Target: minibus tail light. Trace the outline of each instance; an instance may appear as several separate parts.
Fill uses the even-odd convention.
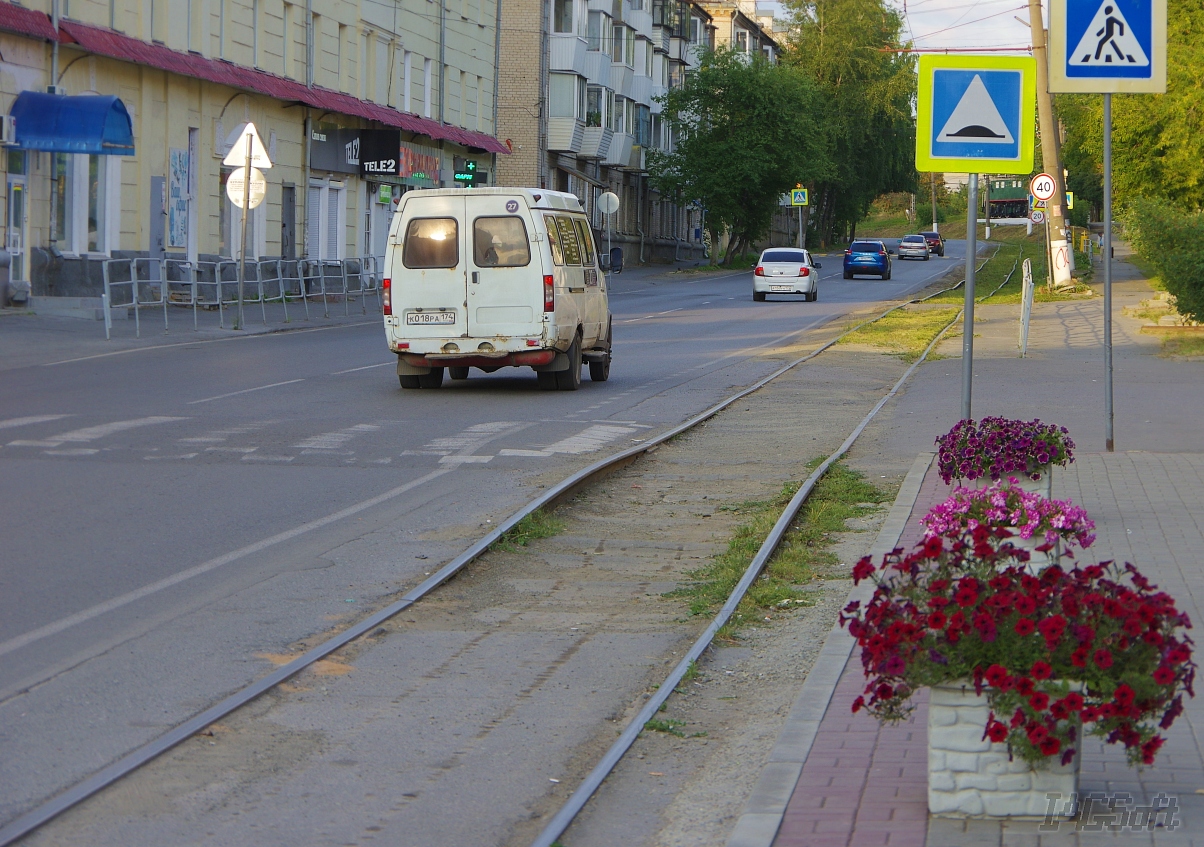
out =
[[[384,278],[382,281],[382,300],[383,314],[386,316],[392,316],[391,303],[391,278]]]
[[[555,312],[554,287],[554,275],[544,275],[543,280],[544,312]]]

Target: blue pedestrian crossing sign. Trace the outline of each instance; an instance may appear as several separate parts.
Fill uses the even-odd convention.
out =
[[[927,54],[920,57],[917,108],[916,169],[925,172],[943,172],[1029,174],[1034,167],[1036,67],[1033,57]]]
[[[808,189],[804,188],[791,189],[791,206],[809,206]]]
[[[1058,92],[1137,93],[1161,93],[1166,91],[1166,0],[1050,0],[1050,90]]]

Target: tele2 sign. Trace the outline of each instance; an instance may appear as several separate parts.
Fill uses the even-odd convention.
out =
[[[1161,93],[1166,91],[1166,37],[1167,9],[1166,0],[1050,0],[1050,90],[1059,92],[1136,93]]]
[[[1010,174],[1029,174],[1034,167],[1036,67],[1033,57],[928,54],[920,56],[917,108],[916,166],[919,171]]]

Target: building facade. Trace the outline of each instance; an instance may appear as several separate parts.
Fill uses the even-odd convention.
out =
[[[498,160],[498,184],[534,186],[573,192],[580,198],[604,244],[609,239],[626,249],[626,261],[700,258],[703,254],[703,209],[659,195],[648,186],[647,150],[670,150],[675,142],[658,98],[683,82],[699,62],[700,48],[714,48],[717,34],[710,4],[675,0],[514,0],[506,6],[507,28],[502,32],[497,133],[513,154]],[[621,200],[616,214],[604,216],[598,207],[598,196],[611,191]],[[757,45],[767,38],[754,24]]]
[[[457,167],[474,160],[480,183],[493,179],[496,157],[509,152],[497,139],[498,0],[99,0],[31,0],[27,7],[0,1],[0,112],[10,114],[23,92],[53,92],[68,113],[80,97],[115,96],[132,129],[132,150],[93,138],[80,126],[51,138],[31,138],[19,119],[0,156],[7,183],[1,212],[14,278],[32,279],[34,295],[95,295],[103,258],[155,254],[201,262],[241,254],[240,209],[227,198],[226,183],[233,169],[222,163],[243,124],[254,123],[271,159],[265,201],[248,215],[247,257],[330,260],[383,255],[389,219],[401,192],[414,188],[453,185]]]

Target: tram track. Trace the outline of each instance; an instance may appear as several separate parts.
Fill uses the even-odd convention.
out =
[[[630,448],[618,452],[581,469],[543,492],[399,599],[212,706],[137,749],[0,829],[0,845],[8,844],[34,830],[76,804],[93,795],[285,681],[366,634],[373,632],[379,625],[414,605],[489,550],[501,537],[531,513],[557,505],[584,488],[698,426],[784,374],[822,354],[847,335],[897,310],[959,288],[960,282],[922,298],[906,300],[853,327],[814,350],[791,361],[760,380],[680,424]],[[802,489],[795,510],[801,505],[814,482]],[[813,476],[816,481],[832,460]],[[874,408],[879,410],[893,391]],[[672,684],[661,688],[670,692]]]

